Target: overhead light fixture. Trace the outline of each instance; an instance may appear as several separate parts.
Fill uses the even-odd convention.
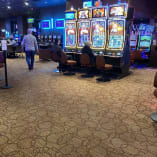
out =
[[[29,6],[29,3],[27,2],[24,3],[26,4],[24,5]]]
[[[11,9],[11,6],[7,6],[8,9]]]

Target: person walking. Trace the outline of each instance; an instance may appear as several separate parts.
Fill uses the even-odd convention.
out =
[[[37,40],[36,40],[35,36],[32,35],[32,30],[30,29],[27,30],[27,35],[24,36],[21,46],[22,46],[23,53],[24,51],[26,54],[26,61],[28,65],[28,69],[31,70],[33,70],[34,66],[34,60],[35,52],[38,52],[39,51],[38,48]]]

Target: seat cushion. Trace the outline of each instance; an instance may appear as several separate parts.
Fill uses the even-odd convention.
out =
[[[154,95],[157,99],[157,89],[155,89],[154,91]]]
[[[76,65],[77,62],[73,60],[67,60],[66,64],[69,65]]]
[[[109,64],[105,64],[105,69],[111,69],[113,66]]]

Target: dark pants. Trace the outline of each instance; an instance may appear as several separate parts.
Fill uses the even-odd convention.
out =
[[[35,51],[26,51],[26,61],[28,65],[29,70],[30,69],[33,69],[34,67],[34,61]]]

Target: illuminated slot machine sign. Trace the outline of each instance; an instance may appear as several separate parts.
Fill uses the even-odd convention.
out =
[[[76,24],[75,19],[76,21],[76,16],[74,11],[70,11],[72,12],[66,12],[65,15],[65,21],[66,19],[65,28],[65,39],[66,37],[65,42],[65,46],[68,47],[76,47],[76,43],[77,39],[76,36],[77,38],[76,29]]]
[[[149,51],[151,46],[152,39],[152,35],[154,28],[153,26],[144,24],[141,24],[139,28],[140,35],[139,39],[140,37],[139,42],[139,46],[138,44],[139,49],[146,49],[144,50]]]
[[[85,42],[90,41],[90,21],[88,20],[89,18],[89,14],[90,14],[88,9],[84,9],[86,10],[79,10],[78,13],[78,18],[80,21],[78,23],[78,46],[79,48],[83,47]]]
[[[136,48],[137,44],[137,39],[138,33],[133,31],[132,30],[130,37],[130,47],[132,48]]]
[[[108,48],[111,49],[123,49],[124,43],[124,30],[125,22],[122,18],[122,20],[109,20],[109,33]]]
[[[92,48],[97,49],[101,49],[105,48],[106,42],[106,22],[105,18],[107,15],[107,13],[106,8],[93,8],[92,13],[92,17],[93,19],[91,23],[92,27],[91,25],[92,29]]]
[[[109,17],[113,18],[114,17],[127,17],[127,14],[128,6],[124,4],[125,5],[115,5],[110,7],[109,10]]]
[[[143,35],[141,36],[140,37],[139,47],[141,48],[145,48],[143,49],[148,48],[149,49],[150,48],[152,36],[148,35]]]

